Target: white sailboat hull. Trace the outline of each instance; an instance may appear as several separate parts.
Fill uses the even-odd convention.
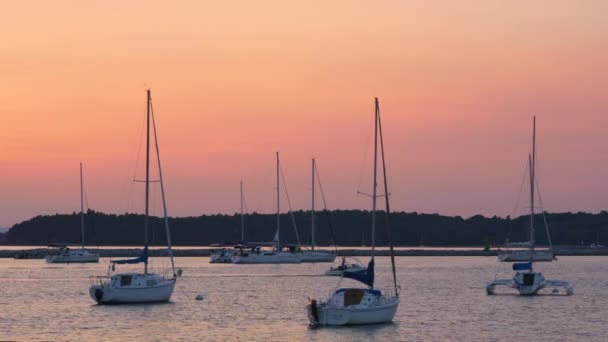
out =
[[[301,262],[307,263],[326,262],[334,262],[336,255],[337,254],[325,252],[311,251],[303,251],[300,256]]]
[[[374,324],[391,322],[395,315],[399,304],[398,301],[394,303],[361,309],[347,308],[332,308],[330,307],[319,311],[319,320],[321,325],[355,325]]]
[[[235,264],[271,264],[294,263],[300,263],[301,261],[300,256],[296,254],[292,253],[280,252],[263,252],[259,253],[250,253],[236,254],[231,261]]]
[[[530,250],[514,250],[512,251],[507,251],[503,252],[496,257],[499,262],[526,262],[530,261]],[[533,256],[533,262],[552,262],[555,258],[554,254],[550,251],[534,251]]]
[[[139,303],[168,302],[170,299],[174,290],[176,278],[169,278],[154,274],[120,274],[111,277],[108,281],[95,283],[90,287],[89,291],[90,297],[99,304],[128,304]],[[121,282],[121,277],[132,276],[132,281],[128,286]]]
[[[52,254],[46,256],[45,259],[47,263],[99,263],[99,254],[90,253],[87,251],[77,250],[79,251],[71,251],[67,253],[59,254],[52,255]]]
[[[399,298],[394,296],[388,297],[377,295],[367,292],[361,300],[360,304],[344,306],[343,298],[335,298],[339,296],[338,292],[329,300],[318,305],[314,300],[308,306],[308,315],[311,326],[324,325],[355,325],[374,324],[391,322],[395,315],[400,302]]]

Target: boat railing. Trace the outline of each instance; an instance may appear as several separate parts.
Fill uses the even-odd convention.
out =
[[[107,282],[110,278],[111,280],[111,276],[90,276],[90,283],[93,285],[100,285]]]

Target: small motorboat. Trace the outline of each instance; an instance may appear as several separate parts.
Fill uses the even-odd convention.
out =
[[[345,272],[356,272],[361,271],[367,269],[356,259],[357,263],[347,264],[344,256],[342,259],[341,264],[336,267],[330,267],[330,269],[325,272],[326,277],[327,276],[343,276]]]

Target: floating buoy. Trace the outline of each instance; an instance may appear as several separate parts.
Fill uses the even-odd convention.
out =
[[[202,294],[200,294],[196,296],[195,299],[200,301],[201,300],[205,299],[204,298]]]
[[[182,276],[183,271],[181,268],[177,270],[177,276],[180,277]]]

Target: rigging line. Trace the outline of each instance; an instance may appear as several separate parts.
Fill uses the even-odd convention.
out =
[[[359,168],[359,176],[357,188],[357,196],[360,192],[360,190],[362,182],[363,177],[363,173],[366,168],[364,167],[367,163],[368,154],[368,150],[370,149],[366,148],[370,146],[370,142],[373,129],[374,121],[370,119],[368,127],[364,147],[364,155]]]
[[[150,111],[152,120],[152,124],[154,135],[154,140],[157,159],[157,163],[160,183],[161,197],[162,198],[164,223],[166,235],[167,245],[167,251],[170,258],[173,274],[174,278],[176,276],[176,272],[173,254],[170,234],[170,230],[167,212],[162,171],[160,159],[160,155],[158,143],[158,139],[153,106],[151,99],[150,102]]]
[[[88,201],[88,199],[85,187],[84,188],[84,184],[82,190],[83,194],[86,211],[85,212],[83,208],[85,218],[88,222],[89,221],[95,242],[96,246],[99,247],[99,242],[96,231],[95,226],[93,223],[95,213],[91,213],[89,216],[89,211],[90,207]],[[93,216],[93,218],[90,217]]]
[[[297,241],[297,245],[300,246],[301,244],[296,223],[292,209],[291,203],[286,184],[284,176],[284,173],[282,169],[282,165],[279,165],[280,170],[280,174],[282,181],[287,201],[288,202],[289,212],[291,218]]]
[[[521,181],[515,205],[509,216],[512,220],[509,220],[509,230],[507,236],[507,242],[510,242],[511,236],[512,236],[513,222],[514,217],[519,207],[524,186],[526,179],[527,181],[528,173],[528,164],[526,161],[526,163],[523,170],[523,174],[521,178]]]
[[[132,165],[128,165],[127,175],[127,179],[125,182],[121,191],[121,193],[123,196],[125,192],[125,188],[127,188],[127,195],[124,200],[125,202],[126,212],[130,212],[132,205],[132,198],[133,188],[131,180],[136,178],[137,166],[138,168],[140,154],[143,142],[143,133],[145,122],[145,114],[140,122],[137,136],[135,137],[139,137],[137,148],[134,152],[130,154],[130,160],[136,160],[135,164],[131,170]]]
[[[389,244],[391,261],[394,284],[395,294],[397,296],[399,295],[397,282],[395,261],[394,252],[394,247],[392,237],[392,232],[389,223],[390,210],[388,186],[385,157],[383,139],[381,120],[380,115],[380,111],[378,103],[378,99],[376,97],[377,118],[378,122],[378,126],[380,138],[380,144],[382,161],[383,175],[385,196],[386,210],[386,226],[388,234],[388,240]]]
[[[516,214],[518,207],[519,209],[519,204],[521,200],[521,195],[523,191],[524,184],[528,177],[528,162],[526,159],[526,161],[523,173],[521,180],[519,192],[517,198],[516,203],[511,213],[511,217],[512,217]]]
[[[328,210],[324,193],[321,183],[320,176],[317,166],[316,162],[315,165],[315,171],[317,180],[321,194],[322,199],[324,207],[324,209],[330,230],[331,237],[334,248],[337,256],[337,252],[338,252],[336,243],[335,238],[334,230],[332,224],[330,215]]]
[[[546,216],[546,211],[545,211],[540,189],[539,178],[537,175],[535,178],[536,186],[540,207],[542,211],[543,223],[544,221],[545,228],[550,249],[553,254],[553,248],[549,225]]]

